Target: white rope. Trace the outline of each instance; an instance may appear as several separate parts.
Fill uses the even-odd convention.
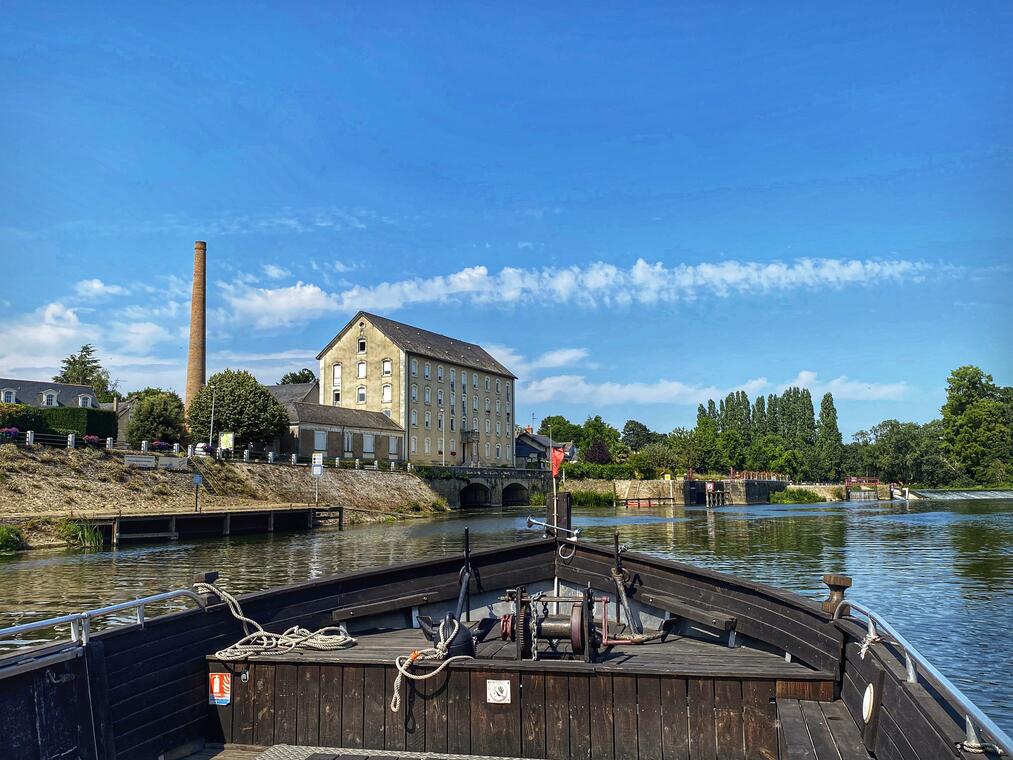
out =
[[[875,644],[882,643],[883,639],[878,635],[870,631],[867,634],[860,647],[860,659],[864,659],[871,645]]]
[[[343,626],[329,626],[313,631],[294,625],[282,633],[268,632],[257,622],[245,616],[237,599],[232,595],[212,583],[194,583],[193,588],[199,593],[217,595],[225,602],[233,616],[242,622],[245,634],[243,638],[226,648],[218,651],[215,656],[223,661],[233,661],[245,659],[252,655],[277,655],[287,653],[300,646],[320,651],[330,651],[353,646],[356,642]]]
[[[399,713],[401,702],[401,687],[404,677],[418,682],[434,677],[452,662],[458,660],[469,660],[474,658],[468,655],[446,656],[450,644],[454,639],[460,627],[460,622],[454,618],[454,625],[450,635],[446,637],[444,627],[446,622],[444,618],[439,627],[439,639],[435,647],[414,651],[406,657],[400,656],[395,659],[395,665],[398,671],[394,684],[394,691],[390,706],[392,712]],[[441,661],[437,668],[422,674],[413,674],[409,669],[416,660],[437,660]]]

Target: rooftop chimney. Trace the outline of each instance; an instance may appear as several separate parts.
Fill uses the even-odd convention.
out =
[[[205,384],[206,366],[206,242],[195,240],[190,327],[190,334],[185,399],[187,406]]]

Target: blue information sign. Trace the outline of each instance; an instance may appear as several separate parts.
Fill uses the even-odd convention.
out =
[[[195,486],[200,486],[202,483],[202,478],[201,474],[197,473],[193,475],[193,482]]]

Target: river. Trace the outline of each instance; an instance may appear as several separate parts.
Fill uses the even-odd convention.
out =
[[[586,539],[608,542],[617,526],[623,542],[635,549],[723,571],[816,597],[826,595],[819,576],[829,571],[854,577],[849,595],[881,613],[1007,731],[1013,729],[1013,500],[977,500],[866,502],[798,506],[780,505],[725,506],[720,508],[576,509],[575,522]],[[470,526],[475,549],[538,535],[525,527],[525,516],[539,507],[454,513],[427,519],[288,534],[132,546],[108,551],[43,550],[0,557],[0,628],[188,585],[197,571],[219,570],[222,585],[235,592],[245,592],[360,568],[461,552],[463,527]]]

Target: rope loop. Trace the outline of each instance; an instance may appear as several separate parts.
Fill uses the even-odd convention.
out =
[[[445,630],[446,618],[440,622],[438,639],[436,646],[420,650],[414,650],[406,657],[397,657],[394,662],[398,672],[394,682],[394,691],[390,705],[391,711],[396,713],[400,711],[401,701],[401,689],[404,677],[416,681],[426,680],[437,675],[452,662],[459,660],[469,660],[474,658],[467,655],[459,655],[447,658],[447,652],[460,627],[460,623],[457,619],[453,619],[453,627],[448,637]],[[419,660],[427,660],[440,661],[439,665],[433,670],[426,673],[414,674],[410,669],[413,663]]]
[[[319,651],[331,651],[353,646],[356,642],[343,626],[329,626],[313,631],[294,625],[280,634],[267,631],[255,621],[244,615],[241,606],[236,597],[212,583],[199,582],[192,585],[197,593],[218,595],[228,607],[232,615],[243,624],[245,636],[230,646],[216,652],[215,656],[222,661],[235,661],[245,659],[252,655],[277,655],[287,653],[300,646]]]

